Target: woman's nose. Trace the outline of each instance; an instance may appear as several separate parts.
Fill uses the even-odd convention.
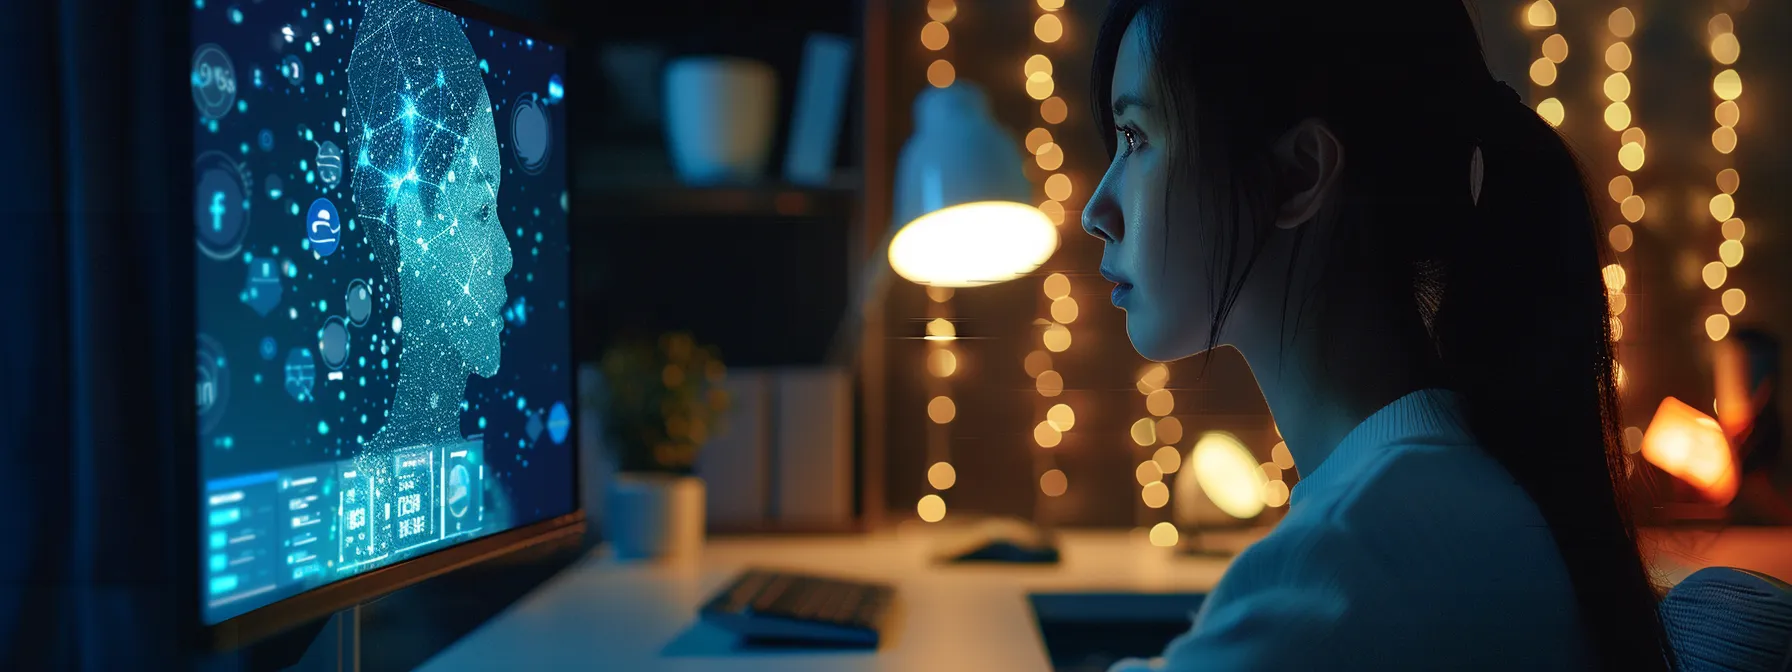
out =
[[[1123,219],[1110,185],[1109,181],[1105,177],[1085,207],[1082,217],[1082,224],[1085,232],[1107,243],[1119,242],[1123,234]]]

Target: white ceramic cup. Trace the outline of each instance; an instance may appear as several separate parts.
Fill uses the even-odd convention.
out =
[[[743,58],[706,56],[678,58],[667,65],[665,85],[665,130],[674,165],[682,181],[697,185],[749,182],[759,179],[766,169],[776,125],[777,78],[773,68],[762,62]]]

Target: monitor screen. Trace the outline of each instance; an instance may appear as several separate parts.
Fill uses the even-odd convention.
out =
[[[215,624],[328,583],[575,510],[573,419],[563,93],[566,49],[413,0],[191,0],[191,10],[198,419],[200,604],[206,624]]]

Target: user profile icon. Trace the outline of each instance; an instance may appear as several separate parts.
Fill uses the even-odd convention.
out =
[[[227,53],[217,44],[204,44],[196,50],[191,64],[190,83],[195,104],[202,117],[208,121],[220,119],[229,113],[236,100],[236,80],[234,67]]]
[[[338,248],[341,226],[339,215],[336,209],[328,199],[318,198],[311,204],[306,219],[306,235],[312,250],[321,256],[329,256]]]
[[[340,181],[342,174],[342,161],[343,157],[341,148],[331,141],[326,140],[319,144],[315,159],[318,179],[328,188],[334,188]]]

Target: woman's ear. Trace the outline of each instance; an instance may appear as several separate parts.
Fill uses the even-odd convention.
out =
[[[1281,229],[1294,229],[1311,220],[1332,201],[1335,186],[1343,166],[1343,146],[1324,122],[1315,118],[1309,118],[1295,125],[1278,140],[1273,151],[1277,174],[1282,181],[1281,193],[1286,194],[1277,212],[1275,226]]]

